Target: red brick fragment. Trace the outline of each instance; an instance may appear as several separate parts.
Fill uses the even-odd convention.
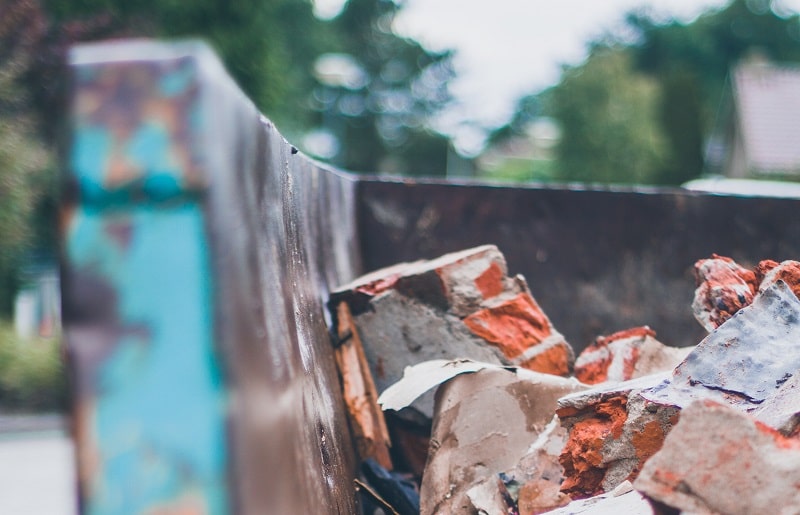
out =
[[[712,258],[699,260],[695,264],[695,275],[697,287],[692,305],[695,317],[710,332],[723,323],[739,310],[751,303],[756,293],[758,284],[755,272],[742,267],[729,258],[713,254]]]
[[[800,262],[791,260],[778,263],[770,260],[768,261],[762,261],[757,268],[757,274],[763,274],[758,290],[760,293],[779,280],[787,284],[794,294],[800,298]]]
[[[492,262],[488,268],[477,278],[474,281],[475,285],[481,293],[484,299],[489,299],[498,295],[504,291],[505,286],[502,281],[505,276],[505,272],[496,262]]]
[[[557,400],[565,394],[586,389],[579,381],[518,369],[506,369],[497,367],[457,375],[440,386],[436,396],[436,414],[434,418],[429,458],[422,478],[420,514],[425,515],[448,513],[474,513],[475,502],[492,498],[488,493],[497,490],[496,477],[501,473],[517,474],[511,471],[519,468],[534,477],[519,477],[520,482],[536,479],[545,479],[534,469],[557,466],[554,456],[530,456],[535,467],[517,467],[548,429],[562,432],[556,423],[551,423]],[[548,474],[557,489],[559,477],[558,472]],[[490,490],[471,491],[480,484]]]
[[[572,496],[587,497],[603,493],[602,482],[605,476],[603,449],[606,439],[621,437],[623,424],[627,418],[626,406],[627,398],[623,396],[616,396],[605,400],[596,407],[593,414],[582,419],[570,428],[569,437],[559,460],[564,469],[565,479],[560,490]],[[557,409],[557,413],[561,418],[563,413]]]
[[[670,406],[658,406],[647,402],[640,394],[642,389],[661,382],[668,374],[660,374],[625,382],[598,387],[560,399],[557,414],[569,434],[559,460],[564,468],[564,480],[561,490],[575,499],[588,497],[611,491],[626,480],[634,480],[643,465],[661,446],[667,433],[676,421],[678,408]]]
[[[510,300],[493,307],[482,309],[466,317],[463,321],[471,331],[482,338],[502,349],[504,355],[511,360],[521,355],[528,347],[541,342],[551,335],[548,321],[545,315],[529,295],[522,293]]]
[[[654,331],[648,327],[644,326],[620,331],[611,335],[599,337],[580,354],[575,362],[575,377],[587,384],[597,384],[606,381],[624,381],[654,373],[673,369],[684,359],[691,349],[667,347],[656,340]]]
[[[572,350],[559,333],[555,331],[547,317],[535,301],[526,291],[508,300],[480,310],[464,318],[463,322],[473,333],[499,348],[505,357],[515,364],[535,371],[557,375],[568,375],[574,358]]]
[[[550,346],[546,346],[542,345],[538,352],[528,359],[522,361],[518,361],[520,367],[539,372],[561,376],[568,376],[573,362],[573,352],[567,345],[562,343]]]
[[[773,269],[779,265],[779,263],[773,260],[761,260],[755,268],[754,272],[756,275],[756,282],[760,285],[763,281],[768,272]]]

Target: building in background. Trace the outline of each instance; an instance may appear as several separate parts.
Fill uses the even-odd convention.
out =
[[[707,170],[732,178],[762,178],[792,180],[800,180],[800,67],[774,64],[758,55],[748,59],[732,71],[729,90],[723,103],[724,112],[720,118],[716,137],[712,138],[707,153]]]
[[[24,273],[29,279],[26,286],[17,293],[14,306],[14,324],[17,335],[22,338],[29,339],[37,336],[50,337],[57,335],[60,331],[61,325],[60,296],[60,284],[57,269],[53,266],[31,268]]]

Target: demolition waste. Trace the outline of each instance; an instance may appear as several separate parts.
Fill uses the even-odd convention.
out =
[[[800,373],[800,261],[762,261],[751,270],[717,254],[694,264],[697,286],[692,307],[696,318],[710,334],[695,346],[680,348],[663,345],[650,327],[635,327],[598,338],[577,356],[537,303],[523,276],[509,276],[505,259],[496,246],[486,245],[430,260],[400,264],[365,275],[333,292],[328,303],[335,320],[335,353],[352,432],[362,464],[358,486],[366,513],[477,514],[601,513],[652,514],[685,512],[737,514],[800,513]]]

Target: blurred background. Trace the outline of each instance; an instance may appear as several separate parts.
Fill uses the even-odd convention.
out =
[[[68,47],[75,42],[124,37],[203,38],[214,47],[239,85],[290,141],[315,158],[352,171],[379,174],[476,179],[511,182],[678,185],[706,176],[792,181],[800,176],[800,1],[590,0],[551,2],[528,0],[241,0],[226,2],[215,0],[0,0],[0,412],[65,410],[65,382],[58,351],[59,308],[55,242],[57,149],[63,132],[64,61]]]

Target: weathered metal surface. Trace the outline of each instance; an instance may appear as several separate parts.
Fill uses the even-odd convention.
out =
[[[800,255],[800,225],[791,223],[800,213],[800,200],[716,196],[676,190],[581,190],[382,180],[360,180],[358,192],[363,264],[368,271],[398,262],[435,257],[445,253],[488,243],[496,244],[507,260],[510,274],[522,273],[543,310],[578,352],[597,336],[644,324],[656,330],[659,340],[671,346],[696,345],[706,334],[693,318],[691,304],[695,286],[691,267],[697,260],[715,253],[730,256],[741,264],[752,267],[762,259],[793,259]]]
[[[234,86],[215,57],[201,44],[120,43],[77,47],[72,54],[73,87],[66,195],[63,212],[65,337],[75,388],[74,422],[78,453],[82,513],[139,513],[174,510],[186,513],[354,513],[353,460],[322,302],[331,286],[351,280],[358,268],[351,179],[321,169],[295,152]]]

